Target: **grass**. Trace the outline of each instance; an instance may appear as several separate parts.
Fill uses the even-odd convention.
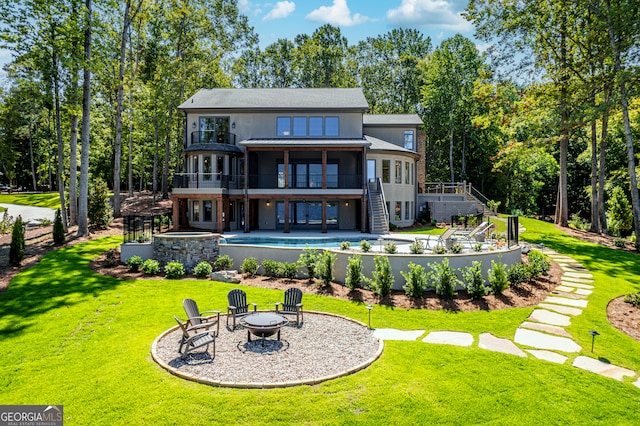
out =
[[[88,267],[89,260],[118,243],[122,238],[110,237],[50,252],[38,265],[16,276],[7,292],[0,294],[0,404],[64,404],[66,424],[208,424],[231,423],[265,424],[279,423],[324,424],[586,424],[639,424],[640,390],[627,382],[623,383],[565,365],[558,365],[531,358],[526,359],[479,349],[424,344],[420,342],[386,342],[382,357],[368,368],[352,375],[313,386],[267,390],[250,390],[217,388],[186,381],[168,374],[150,359],[151,341],[173,324],[172,314],[181,314],[181,300],[187,296],[196,299],[203,309],[225,309],[227,292],[236,286],[204,280],[146,280],[122,281],[94,274]],[[595,328],[601,333],[596,344],[596,354],[633,370],[640,371],[640,344],[607,326],[604,305],[613,296],[639,289],[637,256],[578,241],[541,222],[523,220],[527,238],[573,256],[595,272],[596,288],[584,313],[572,320],[571,332],[581,346],[590,350],[590,337],[582,336],[584,330]],[[411,329],[468,331],[476,337],[483,331],[510,338],[532,309],[457,313],[409,310],[375,306],[372,315],[372,326]],[[334,312],[367,322],[367,311],[363,304],[314,295],[304,295],[305,309]],[[248,297],[263,307],[282,296],[280,291],[248,287]]]
[[[0,194],[0,203],[27,205],[39,207],[58,208],[60,207],[60,198],[59,193],[55,192],[49,193],[41,193],[33,194],[29,193],[7,194]]]

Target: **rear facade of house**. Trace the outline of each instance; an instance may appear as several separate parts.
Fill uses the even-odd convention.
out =
[[[409,226],[415,221],[418,167],[424,167],[417,150],[419,131],[422,122],[417,115],[368,115],[368,105],[361,89],[202,89],[178,107],[185,115],[183,171],[174,175],[172,192],[174,225],[177,229],[193,228],[221,232],[249,232],[254,230],[331,232],[335,231],[388,232],[389,222],[399,226]]]

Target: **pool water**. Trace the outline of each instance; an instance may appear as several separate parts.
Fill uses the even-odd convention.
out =
[[[303,248],[307,246],[314,248],[339,248],[341,243],[347,241],[354,247],[359,247],[361,240],[367,240],[373,246],[380,243],[378,240],[372,240],[364,238],[354,239],[356,238],[336,238],[332,237],[322,238],[280,238],[254,237],[232,238],[220,238],[220,244],[236,244],[258,246],[281,247],[290,247]],[[404,241],[383,239],[383,245],[389,242],[402,243],[408,243]]]

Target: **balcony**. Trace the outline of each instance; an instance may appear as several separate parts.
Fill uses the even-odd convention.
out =
[[[212,130],[207,130],[203,131],[195,131],[191,133],[191,144],[213,144],[232,145],[236,145],[236,135],[232,133],[226,132],[219,132]]]
[[[285,189],[284,181],[284,177],[272,174],[248,175],[249,184],[248,189]],[[326,189],[362,189],[362,175],[356,175],[328,175],[326,179]],[[288,189],[295,189],[322,190],[322,176],[307,175],[309,176],[299,176],[294,179],[289,179]]]
[[[240,176],[236,176],[224,175],[220,173],[175,173],[173,177],[173,188],[187,188],[220,189],[243,189],[243,183],[244,179]]]

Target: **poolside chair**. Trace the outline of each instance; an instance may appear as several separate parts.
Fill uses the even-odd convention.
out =
[[[230,319],[233,319],[233,326],[230,330],[235,330],[236,326],[236,319],[241,318],[255,312],[257,308],[257,304],[252,303],[253,307],[253,311],[250,311],[248,305],[246,301],[246,294],[243,290],[237,289],[233,289],[228,294],[228,303],[229,303],[227,315],[227,328],[229,329],[229,325]]]
[[[301,302],[303,293],[300,289],[296,288],[288,288],[284,293],[284,302],[277,302],[275,306],[276,313],[279,313],[285,315],[296,315],[296,320],[295,322],[298,327],[303,323],[303,305]]]
[[[207,331],[214,326],[216,327],[215,334],[216,338],[219,335],[220,311],[206,311],[200,312],[196,303],[193,299],[185,298],[183,302],[183,306],[188,318],[187,322],[189,331],[196,330],[202,330]]]
[[[190,330],[188,326],[189,321],[184,322],[174,315],[174,318],[178,324],[182,332],[182,334],[178,351],[181,355],[181,359],[185,359],[188,353],[205,346],[205,352],[207,352],[210,344],[213,344],[213,349],[212,358],[215,357],[215,339],[216,337],[212,331],[205,331],[197,333],[192,329]]]
[[[479,241],[486,232],[488,230],[494,225],[488,222],[482,222],[482,223],[470,231],[468,232],[459,232],[455,234],[458,235],[467,240],[470,244]]]
[[[444,233],[439,236],[437,242],[436,241],[436,246],[443,246],[447,249],[449,249],[451,245],[451,240],[457,230],[454,228],[448,228]]]

